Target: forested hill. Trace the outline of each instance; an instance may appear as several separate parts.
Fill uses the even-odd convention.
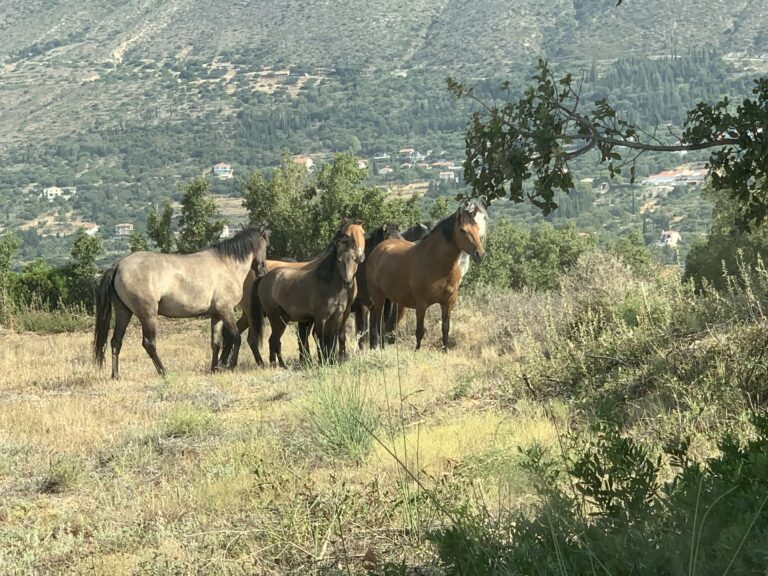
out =
[[[621,104],[637,117],[678,119],[693,99],[746,90],[748,76],[761,71],[768,53],[768,0],[626,0],[617,9],[615,0],[408,0],[257,0],[251,1],[183,0],[0,0],[0,228],[18,228],[51,210],[38,196],[44,186],[76,186],[78,194],[57,207],[57,218],[90,221],[109,228],[116,222],[142,220],[147,204],[178,190],[178,180],[201,174],[222,160],[232,164],[237,175],[279,162],[283,149],[295,154],[328,153],[350,150],[367,157],[408,147],[444,153],[443,157],[460,163],[468,110],[451,100],[445,88],[445,76],[489,88],[508,78],[518,87],[541,55],[557,65],[590,72],[596,84],[590,91],[612,94],[625,79],[632,85],[630,93],[617,89]],[[646,76],[628,78],[622,64],[670,57],[676,55],[693,59],[695,69],[668,73],[648,67]]]

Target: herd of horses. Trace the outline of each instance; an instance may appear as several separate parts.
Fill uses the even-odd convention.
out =
[[[480,205],[464,205],[432,227],[420,222],[402,233],[392,224],[383,224],[366,235],[361,221],[345,219],[325,251],[310,262],[266,259],[270,231],[260,227],[246,229],[212,247],[188,255],[138,251],[121,258],[104,272],[96,290],[96,319],[93,344],[95,361],[102,367],[114,309],[115,322],[111,340],[112,378],[119,379],[119,357],[126,329],[134,314],[141,322],[143,346],[161,377],[167,373],[155,346],[159,315],[172,318],[211,317],[211,371],[237,366],[242,333],[248,329],[247,341],[258,366],[265,366],[260,350],[267,321],[272,329],[268,342],[269,365],[285,367],[280,343],[288,323],[297,323],[300,360],[310,361],[310,333],[315,337],[319,361],[329,363],[346,354],[346,322],[353,314],[358,346],[362,351],[367,337],[371,349],[385,346],[408,308],[416,311],[416,349],[420,348],[425,332],[424,321],[427,308],[438,303],[441,309],[443,351],[447,349],[451,312],[457,300],[459,284],[471,261],[482,261],[487,214]],[[242,311],[241,319],[234,319],[238,304]]]

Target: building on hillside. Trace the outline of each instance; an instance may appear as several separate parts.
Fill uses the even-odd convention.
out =
[[[369,163],[367,160],[363,159],[357,159],[357,167],[362,170],[364,169],[368,169]]]
[[[130,237],[134,230],[134,225],[131,223],[122,223],[114,225],[114,236],[119,238],[123,238]]]
[[[311,157],[302,155],[292,156],[292,161],[297,164],[304,166],[308,172],[314,172],[316,168],[314,160]]]
[[[385,165],[378,170],[378,174],[381,175],[385,175],[394,172],[394,170],[391,166],[387,165]]]
[[[414,157],[416,153],[415,149],[413,148],[407,147],[399,150],[399,154],[400,158],[406,158],[410,159]]]
[[[676,247],[681,239],[680,233],[672,230],[662,231],[659,241],[659,245],[662,246]]]
[[[385,153],[378,153],[373,156],[373,160],[376,161],[381,161],[388,160],[391,158],[389,154]]]
[[[458,179],[456,175],[453,171],[441,171],[438,175],[439,179],[443,181],[454,182],[458,181]]]
[[[44,198],[51,202],[52,202],[57,198],[61,198],[65,200],[69,199],[77,194],[77,188],[73,186],[69,187],[62,187],[53,186],[44,188],[39,198]]]
[[[231,165],[225,162],[221,162],[213,165],[213,173],[216,178],[221,179],[231,179],[233,176],[233,170]]]
[[[98,233],[99,229],[98,225],[94,223],[90,223],[86,222],[87,223],[83,223],[81,227],[84,229],[85,233],[90,236],[94,236]]]

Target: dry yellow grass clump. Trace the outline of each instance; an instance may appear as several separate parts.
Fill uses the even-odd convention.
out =
[[[0,373],[0,574],[294,574],[383,572],[384,563],[405,561],[428,569],[434,560],[426,534],[447,519],[440,508],[469,493],[494,501],[525,498],[525,483],[514,467],[514,446],[553,441],[555,429],[539,407],[518,404],[513,410],[498,401],[493,386],[503,368],[490,332],[472,328],[489,324],[467,306],[457,310],[453,329],[457,347],[445,356],[434,348],[412,353],[412,325],[399,345],[382,352],[357,354],[338,366],[257,370],[246,345],[236,371],[209,375],[208,321],[164,321],[157,345],[171,376],[159,379],[140,344],[138,325],[131,324],[121,355],[121,381],[111,382],[108,370],[92,366],[90,333],[51,335],[3,333]],[[289,330],[284,338],[285,358],[296,358],[295,332]],[[428,321],[430,343],[439,336],[435,314]],[[440,506],[425,493],[424,487],[437,497]]]

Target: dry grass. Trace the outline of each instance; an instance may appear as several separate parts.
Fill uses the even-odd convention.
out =
[[[498,372],[500,362],[490,330],[474,331],[472,325],[487,326],[488,318],[475,318],[479,310],[463,304],[453,325],[458,347],[446,356],[436,351],[440,328],[434,314],[430,315],[426,349],[414,354],[410,335],[383,353],[356,354],[340,366],[287,371],[257,370],[246,346],[237,371],[212,375],[207,372],[210,351],[207,321],[167,321],[162,324],[157,348],[172,375],[160,380],[140,344],[138,326],[131,324],[121,355],[122,381],[113,382],[90,362],[90,334],[48,335],[3,333],[0,363],[0,572],[8,574],[277,574],[363,573],[362,556],[429,566],[434,559],[423,534],[444,518],[390,454],[394,453],[422,483],[442,497],[477,488],[475,478],[487,494],[500,494],[514,467],[502,453],[535,440],[551,442],[556,432],[540,408],[524,405],[513,411],[503,409],[488,392],[487,375]],[[376,438],[362,460],[333,457],[318,449],[308,428],[307,409],[321,386],[330,391],[348,385],[367,391],[364,400],[377,417]],[[290,330],[283,339],[286,359],[297,358],[295,334]],[[525,483],[516,488],[514,497],[525,495]]]

